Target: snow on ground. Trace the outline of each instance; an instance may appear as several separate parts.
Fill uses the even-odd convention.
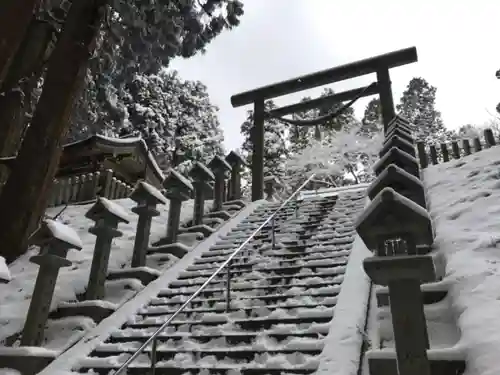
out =
[[[87,285],[96,237],[87,231],[95,222],[85,218],[85,214],[94,203],[90,204],[69,206],[58,218],[58,222],[69,225],[79,236],[84,248],[80,251],[70,250],[67,257],[74,263],[71,267],[61,269],[58,278],[51,307],[51,311],[63,302],[77,302],[77,296],[82,294],[85,290]],[[30,257],[38,253],[38,248],[33,248],[9,266],[11,281],[7,284],[0,284],[0,342],[5,343],[6,339],[19,332],[23,327],[38,272],[39,266],[29,261]],[[129,210],[137,204],[129,199],[113,200],[128,213],[131,221],[127,224],[120,224],[119,229],[123,232],[123,236],[114,239],[109,263],[109,271],[116,270],[129,266],[132,254],[138,216]],[[95,323],[90,318],[80,317],[78,318],[67,318],[49,322],[46,332],[46,340],[44,347],[55,349],[61,349],[77,340],[85,331],[94,327]],[[134,279],[106,281],[106,300],[115,304],[120,305],[145,287],[140,282]],[[150,242],[154,242],[165,236],[168,213],[168,205],[157,205],[160,215],[152,219],[151,234]],[[158,269],[169,267],[177,261],[176,257],[168,255],[150,255],[147,266]],[[193,200],[183,202],[181,217],[183,222],[191,219],[193,210]],[[47,214],[52,217],[61,211],[62,207],[54,207],[47,210]],[[209,200],[205,206],[207,210],[212,206]],[[5,272],[0,263],[0,274]]]
[[[452,282],[450,289],[452,304],[461,332],[461,339],[458,345],[464,348],[467,356],[467,375],[496,375],[500,373],[500,360],[498,356],[500,345],[500,147],[495,147],[461,159],[430,167],[425,171],[424,180],[429,195],[430,209],[436,228],[435,246],[443,253],[447,261],[446,278]]]

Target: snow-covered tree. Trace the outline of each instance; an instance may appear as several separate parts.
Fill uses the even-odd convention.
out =
[[[441,113],[436,108],[436,93],[437,89],[431,85],[424,79],[420,77],[416,77],[410,81],[400,100],[400,104],[396,107],[399,114],[410,121],[414,128],[416,140],[428,143],[436,143],[443,142],[449,139],[452,133],[446,130],[441,117]]]
[[[210,102],[206,86],[198,81],[185,81],[180,78],[176,71],[161,70],[158,74],[146,75],[136,75],[133,81],[128,84],[126,89],[127,94],[124,98],[124,104],[127,109],[128,117],[125,122],[125,127],[114,130],[121,135],[141,135],[154,153],[158,155],[163,155],[165,165],[178,167],[182,171],[190,167],[193,161],[198,160],[207,163],[215,155],[223,154],[223,135],[217,115],[218,108]]]
[[[108,27],[102,32],[97,53],[91,60],[86,79],[87,85],[83,95],[75,107],[72,120],[73,134],[80,137],[97,132],[107,132],[118,123],[123,123],[128,117],[127,108],[123,100],[127,96],[126,87],[138,75],[156,74],[175,57],[189,58],[199,52],[204,52],[207,45],[225,29],[231,29],[239,24],[239,19],[243,13],[243,4],[238,0],[168,0],[146,1],[125,1],[113,0],[107,18]]]
[[[333,182],[337,185],[346,185],[354,183],[369,182],[373,177],[370,167],[378,158],[383,139],[382,132],[373,133],[368,136],[359,131],[362,124],[355,122],[348,127],[336,131],[326,140],[313,140],[309,146],[296,153],[288,159],[285,165],[287,173],[287,183],[295,185],[312,173],[317,173],[316,179]]]
[[[383,129],[382,112],[381,104],[379,98],[374,98],[366,105],[365,109],[362,121],[361,120],[362,125],[359,131],[364,135],[369,135],[373,133],[377,133]]]
[[[310,146],[315,138],[315,132],[316,130],[314,126],[307,127],[301,126],[292,126],[289,133],[289,139],[291,151],[294,152]],[[328,120],[319,126],[322,136],[328,138],[338,130],[350,125],[354,115],[354,111],[352,108],[348,108],[333,119]],[[297,120],[309,120],[319,118],[336,111],[344,104],[340,103],[333,103],[335,104],[326,105],[306,111],[295,113],[292,115],[292,119]],[[320,96],[323,97],[331,95],[335,93],[331,88],[325,88]],[[310,101],[311,97],[304,97],[301,102]]]
[[[286,142],[288,131],[288,126],[277,119],[267,118],[264,124],[265,133],[264,156],[264,175],[272,174],[279,178],[283,177],[285,172],[284,167],[284,163],[289,153]],[[247,120],[241,126],[241,132],[244,137],[244,141],[242,147],[243,156],[247,159],[249,165],[251,165],[252,159],[253,141],[251,135],[251,131],[253,127],[253,111],[248,111]],[[269,111],[277,107],[272,100],[265,102],[265,111]]]

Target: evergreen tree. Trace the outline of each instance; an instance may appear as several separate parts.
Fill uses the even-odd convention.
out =
[[[284,163],[289,153],[286,142],[288,131],[288,126],[279,120],[273,119],[266,119],[264,125],[265,132],[264,157],[264,175],[272,174],[281,179],[285,175]],[[247,120],[241,126],[241,133],[245,136],[242,148],[243,156],[246,158],[250,167],[252,160],[253,140],[251,138],[251,131],[253,127],[253,112],[251,109],[248,113]],[[265,110],[269,111],[277,107],[271,99],[265,103]]]
[[[124,134],[141,135],[154,153],[165,157],[165,165],[177,167],[182,173],[191,167],[193,161],[209,162],[214,156],[223,154],[223,135],[217,115],[218,108],[210,102],[206,86],[198,81],[183,81],[176,72],[163,70],[159,73],[153,75],[136,75],[133,81],[126,88],[127,96],[123,99],[129,115],[125,122],[127,127],[115,130]]]
[[[290,148],[291,152],[296,152],[310,146],[315,139],[315,126],[292,126],[289,136]],[[349,125],[354,115],[354,111],[352,108],[348,108],[338,116],[320,125],[320,130],[324,138],[328,139],[337,131]],[[324,105],[318,108],[293,114],[292,117],[295,120],[309,120],[319,118],[334,112],[341,108],[343,104],[341,103],[333,103],[335,104]],[[335,93],[331,88],[325,88],[322,93],[321,97],[332,95]],[[310,101],[311,97],[304,97],[301,102]]]
[[[169,0],[147,1],[120,1],[114,0],[109,14],[108,27],[102,34],[97,55],[91,60],[90,68],[87,73],[87,88],[76,106],[72,119],[73,135],[78,134],[80,138],[96,132],[111,133],[112,129],[123,125],[128,117],[128,107],[124,102],[127,96],[127,86],[139,75],[147,75],[156,74],[175,57],[189,58],[199,52],[205,51],[206,46],[225,29],[231,29],[239,24],[239,19],[243,12],[243,4],[238,0]]]
[[[382,113],[380,99],[378,98],[373,98],[367,105],[364,112],[363,118],[361,122],[360,133],[367,136],[382,130],[383,128]]]
[[[412,79],[403,93],[399,103],[396,108],[400,115],[409,120],[414,128],[416,140],[431,143],[444,142],[450,137],[451,133],[447,131],[441,118],[441,113],[435,107],[436,103],[436,88],[428,83],[425,79],[418,77]]]

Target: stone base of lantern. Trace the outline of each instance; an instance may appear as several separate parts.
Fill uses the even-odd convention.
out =
[[[170,254],[175,256],[179,258],[181,258],[187,254],[190,250],[190,247],[187,246],[181,243],[176,243],[170,244],[150,247],[148,250],[148,254]]]
[[[452,375],[463,374],[465,370],[465,357],[462,353],[452,349],[441,349],[438,351],[431,350],[427,351],[431,375]],[[368,361],[369,371],[370,375],[398,375],[398,373],[395,350],[385,349],[383,350],[372,350],[367,352],[366,357]]]
[[[224,220],[228,220],[233,217],[232,216],[228,211],[223,210],[221,211],[216,211],[210,212],[205,215],[205,217],[210,218],[219,218]]]
[[[203,224],[199,225],[197,225],[185,228],[179,228],[179,233],[201,233],[203,234],[205,238],[209,236],[215,232],[215,229],[207,225]]]
[[[107,280],[133,279],[139,280],[143,285],[147,285],[158,278],[161,273],[154,269],[147,267],[136,267],[132,268],[127,268],[113,271],[109,272],[107,276]]]
[[[38,373],[52,362],[57,357],[58,352],[38,347],[23,347],[13,348],[7,347],[9,348],[3,348],[0,357],[0,368],[14,369],[23,375],[33,375]]]
[[[445,283],[441,282],[422,284],[421,287],[423,301],[425,305],[432,304],[439,302],[445,299],[448,293],[449,285]],[[375,291],[377,303],[378,307],[390,306],[389,297],[389,291],[387,287],[382,287],[378,286]]]
[[[228,206],[226,205],[235,206],[240,206],[238,207],[242,208],[246,206],[246,203],[242,200],[231,200],[223,203],[223,206]]]
[[[68,317],[81,316],[89,317],[97,323],[102,321],[116,311],[116,305],[100,300],[87,300],[89,301],[84,301],[72,303],[66,303],[62,304],[54,311],[50,313],[50,319],[59,319]]]

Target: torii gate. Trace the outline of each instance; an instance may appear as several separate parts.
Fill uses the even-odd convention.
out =
[[[382,110],[382,116],[385,130],[395,114],[389,69],[418,61],[416,47],[410,47],[385,54],[361,60],[314,73],[294,78],[241,93],[231,96],[231,103],[234,108],[254,103],[254,126],[252,130],[253,138],[252,171],[252,201],[263,199],[264,179],[264,132],[265,110],[264,104],[265,100],[360,76],[376,72],[377,81],[371,85],[283,107],[272,110],[266,115],[280,116],[316,108],[328,104],[338,103],[376,94],[379,94]]]

